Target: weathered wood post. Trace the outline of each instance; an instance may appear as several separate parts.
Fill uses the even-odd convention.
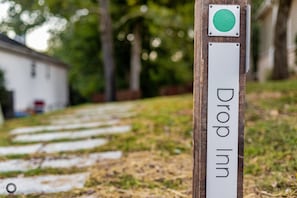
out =
[[[247,0],[196,0],[195,5],[195,29],[194,92],[194,158],[193,181],[193,198],[243,198],[243,159],[244,137],[244,120],[245,86],[246,74],[249,65],[250,7]]]

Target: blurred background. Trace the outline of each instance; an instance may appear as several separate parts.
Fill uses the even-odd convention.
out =
[[[193,136],[193,91],[194,27],[194,0],[64,0],[0,0],[0,102],[5,118],[27,117],[23,119],[12,119],[4,123],[0,113],[0,194],[6,195],[10,183],[18,187],[16,194],[42,193],[43,197],[191,197],[192,192]],[[244,189],[245,197],[297,197],[297,144],[297,77],[297,51],[297,0],[252,0],[252,24],[251,63],[246,92],[246,109]],[[84,103],[107,102],[133,100],[158,96],[186,94],[174,97],[161,97],[133,102],[98,105]],[[99,156],[106,153],[116,160],[106,161]],[[36,116],[28,116],[52,111],[52,113]],[[61,194],[48,194],[54,191]]]
[[[0,42],[0,66],[1,72],[0,79],[1,105],[6,117],[21,117],[29,114],[45,112],[63,108],[68,105],[74,105],[89,102],[96,102],[130,100],[161,95],[172,95],[192,92],[193,71],[194,11],[194,1],[182,0],[177,1],[163,0],[126,0],[120,1],[98,0],[69,0],[65,1],[53,0],[24,1],[20,0],[0,0],[1,31]],[[252,46],[251,69],[247,79],[254,81],[279,80],[294,77],[296,70],[297,0],[282,1],[272,0],[253,0]]]

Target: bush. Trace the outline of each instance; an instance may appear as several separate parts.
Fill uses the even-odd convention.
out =
[[[4,73],[1,69],[0,71],[0,102],[2,110],[3,114],[4,112],[5,118],[6,116],[7,118],[6,113],[9,107],[9,94],[6,88],[5,87],[5,82]]]

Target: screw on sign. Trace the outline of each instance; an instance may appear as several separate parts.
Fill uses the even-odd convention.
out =
[[[13,183],[8,183],[6,186],[6,191],[10,194],[12,194],[16,192],[17,188],[17,186]]]
[[[247,69],[249,65],[249,55],[250,7],[247,0],[238,1],[230,0],[196,0],[195,7],[195,26],[194,95],[194,158],[193,181],[193,198],[243,198],[243,150],[244,116],[245,82]]]

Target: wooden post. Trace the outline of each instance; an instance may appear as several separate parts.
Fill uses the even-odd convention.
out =
[[[244,138],[244,114],[246,73],[249,55],[246,50],[249,46],[248,34],[247,27],[249,30],[247,19],[250,10],[248,4],[248,0],[195,0],[195,8],[194,75],[194,151],[193,186],[193,198],[243,198],[243,160]],[[213,180],[224,185],[229,185],[228,188],[233,188],[230,192],[217,186],[210,184]],[[230,9],[236,10],[228,17],[225,12],[225,5],[232,5]],[[237,88],[225,85],[223,81],[230,81],[232,80],[238,84]],[[223,145],[236,144],[236,148],[219,147],[221,142]],[[238,174],[233,174],[231,164],[228,168],[229,163],[238,165],[235,169]],[[218,23],[214,25],[218,32],[212,32],[211,28],[209,27],[211,23]],[[220,25],[222,19],[224,24],[224,16],[230,22],[225,26]],[[222,66],[222,71],[216,74],[208,73],[214,71]],[[212,13],[213,9],[220,10],[222,5],[222,12],[218,14]],[[233,75],[234,71],[238,71],[238,75],[229,77],[227,75]],[[227,150],[235,153],[226,154]],[[209,100],[218,104],[210,104]],[[239,16],[233,13],[239,11]],[[220,196],[215,196],[216,193],[220,193]],[[228,55],[227,51],[234,54]],[[229,79],[224,79],[225,74]],[[238,33],[235,26],[238,25]],[[224,52],[221,56],[218,52]],[[221,84],[221,87],[213,88]],[[213,146],[213,142],[219,143]],[[230,71],[228,67],[233,67]],[[234,67],[238,65],[238,69]],[[216,140],[212,140],[213,136]],[[213,162],[213,159],[218,161]]]

